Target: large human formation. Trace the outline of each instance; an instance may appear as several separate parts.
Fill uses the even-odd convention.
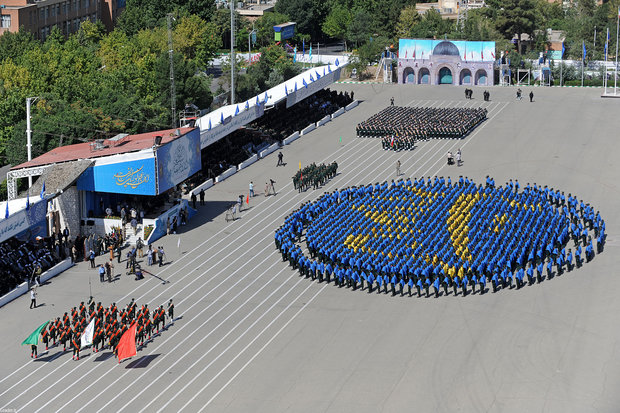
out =
[[[326,164],[316,165],[316,163],[311,164],[298,171],[293,178],[293,182],[294,188],[301,192],[306,190],[311,186],[315,189],[317,189],[333,177],[336,176],[338,165],[335,161],[327,165]]]
[[[12,238],[0,244],[0,296],[4,295],[22,283],[28,281],[34,282],[33,277],[50,268],[60,261],[60,257],[54,250],[53,246],[49,248],[48,243],[39,241],[27,242],[20,241],[15,238]]]
[[[465,136],[480,123],[486,119],[487,112],[486,108],[443,108],[421,107],[406,107],[390,106],[356,126],[357,137],[372,137],[383,138],[383,149],[413,149],[416,140],[425,140],[431,138],[450,138],[459,139]]]
[[[275,242],[284,260],[305,276],[350,288],[404,295],[406,290],[419,296],[461,294],[487,292],[487,282],[494,292],[504,289],[520,288],[558,276],[593,259],[595,255],[594,235],[597,253],[603,252],[605,240],[605,222],[591,206],[572,195],[551,188],[528,184],[521,192],[518,181],[511,181],[504,186],[496,187],[493,179],[488,177],[484,187],[462,176],[455,182],[442,177],[400,180],[396,182],[353,187],[325,194],[314,202],[304,204],[285,219],[285,223],[275,232]]]
[[[56,346],[63,345],[63,351],[72,350],[74,360],[79,360],[81,345],[81,337],[89,323],[94,320],[92,347],[94,354],[108,347],[117,356],[117,347],[122,335],[126,332],[133,322],[137,322],[136,331],[136,344],[140,346],[152,339],[153,334],[157,334],[165,327],[167,314],[170,322],[174,321],[174,305],[171,299],[165,309],[163,305],[151,310],[146,303],[139,308],[133,299],[123,308],[118,308],[115,302],[104,308],[100,302],[96,303],[91,296],[87,304],[81,302],[79,306],[73,308],[62,316],[50,321],[45,329],[41,331],[40,338],[46,349]],[[31,358],[37,358],[37,346],[32,346]]]

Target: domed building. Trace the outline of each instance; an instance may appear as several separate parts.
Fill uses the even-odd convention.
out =
[[[456,85],[477,86],[487,86],[493,84],[493,66],[495,58],[495,42],[481,42],[415,39],[400,39],[399,44],[398,73],[398,83],[405,84]]]

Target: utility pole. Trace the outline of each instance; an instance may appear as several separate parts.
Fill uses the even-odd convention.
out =
[[[235,103],[235,83],[234,79],[235,65],[235,48],[234,50],[235,42],[235,27],[234,4],[234,0],[230,0],[229,2],[231,14],[231,51],[230,55],[231,69],[231,105]]]
[[[174,76],[173,50],[172,31],[172,20],[175,20],[170,12],[167,16],[168,43],[169,53],[170,77],[171,110],[172,121],[171,124],[174,130],[177,126],[176,113],[176,94]]]
[[[28,161],[32,161],[32,144],[31,139],[32,141],[31,117],[31,107],[32,103],[38,99],[38,97],[30,97],[26,99],[27,121],[27,127],[26,131],[27,137],[27,155]],[[28,179],[29,189],[32,185],[32,176],[29,176]]]

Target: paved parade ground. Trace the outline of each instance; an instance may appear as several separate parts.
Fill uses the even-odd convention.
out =
[[[207,204],[180,233],[156,242],[165,247],[168,264],[146,268],[153,274],[138,282],[124,273],[124,263],[116,265],[115,271],[124,275],[112,284],[101,284],[95,271],[82,262],[39,288],[38,308],[31,310],[26,295],[0,309],[0,349],[0,408],[4,411],[43,412],[309,412],[617,412],[620,405],[620,278],[618,274],[620,187],[619,99],[600,99],[601,88],[523,88],[524,100],[515,100],[516,88],[490,88],[491,102],[483,102],[481,88],[474,89],[474,100],[466,100],[461,87],[339,84],[334,89],[354,92],[361,105],[282,149],[286,166],[276,168],[277,152],[206,191]],[[405,177],[451,176],[453,181],[463,174],[484,185],[487,174],[500,186],[510,179],[556,188],[591,203],[606,221],[608,236],[605,251],[586,266],[536,285],[493,293],[432,299],[361,292],[303,278],[283,261],[274,244],[274,232],[292,210],[332,189],[393,180],[398,159]],[[89,281],[95,301],[124,306],[132,299],[153,308],[174,299],[176,320],[130,359],[118,364],[109,350],[92,354],[87,349],[76,362],[69,351],[39,345],[39,359],[33,361],[22,341],[38,326],[89,299]],[[386,107],[392,95],[399,106],[487,107],[488,119],[463,140],[432,140],[418,143],[416,150],[403,152],[383,151],[379,139],[355,137],[355,125]],[[338,174],[319,190],[294,191],[291,180],[300,165],[338,161]],[[225,208],[241,194],[247,194],[249,181],[253,181],[257,195],[233,223],[224,221]],[[446,166],[446,152],[462,150],[463,166]],[[263,196],[264,183],[274,179],[277,196]],[[531,89],[535,95],[532,104],[527,97]]]

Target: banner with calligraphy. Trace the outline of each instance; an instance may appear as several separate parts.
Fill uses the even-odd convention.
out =
[[[79,178],[77,182],[77,186],[78,190],[139,195],[157,195],[156,184],[155,158],[152,156],[147,158],[115,163],[100,165],[96,165],[87,169]]]
[[[200,170],[201,166],[200,130],[197,127],[188,133],[162,146],[157,149],[158,181],[157,193],[160,194],[182,182]]]

